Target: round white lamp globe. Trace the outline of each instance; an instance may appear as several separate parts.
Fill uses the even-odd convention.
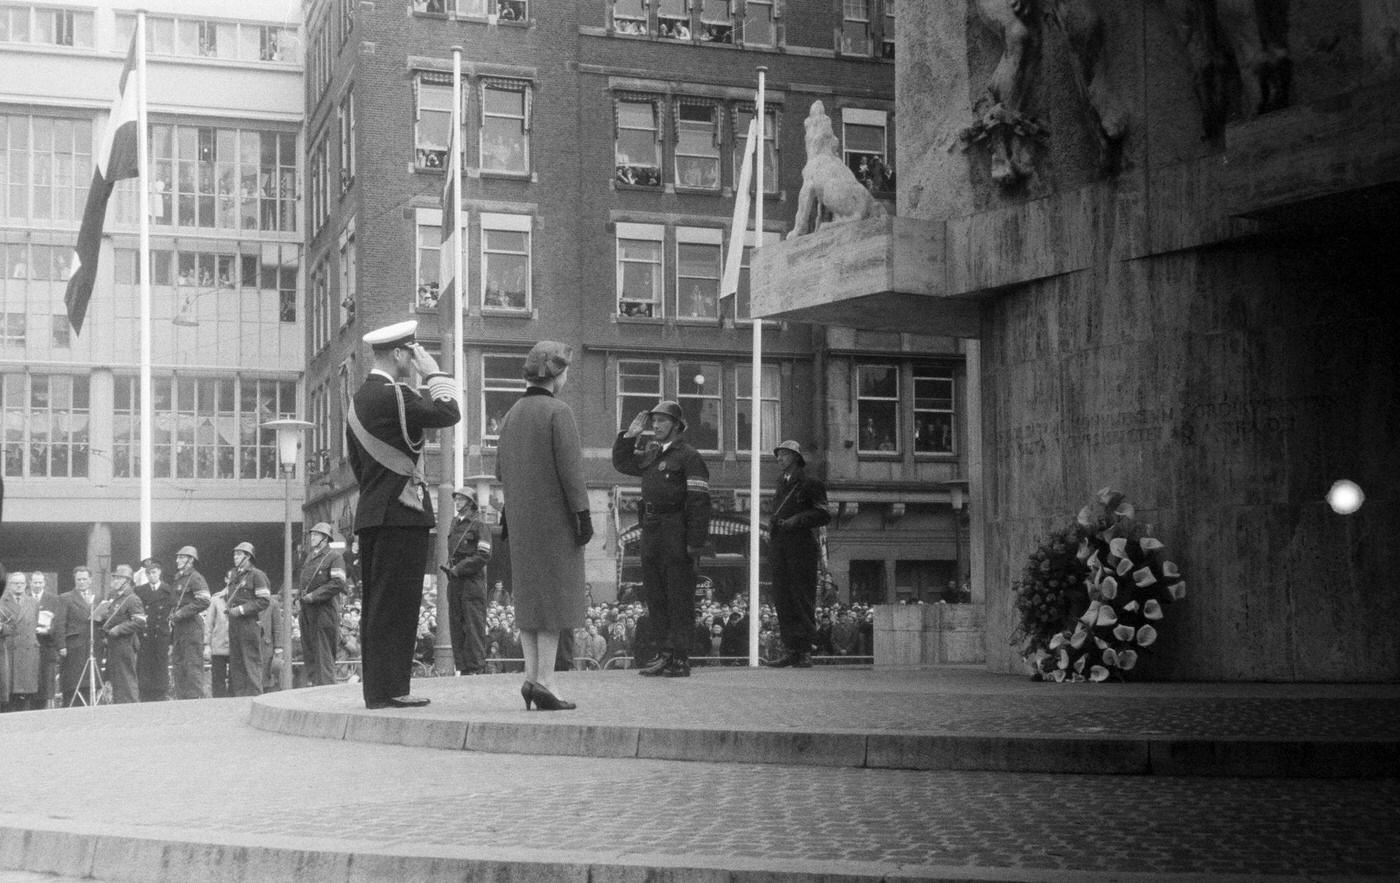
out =
[[[1348,515],[1357,511],[1364,501],[1365,497],[1360,487],[1352,481],[1343,479],[1334,482],[1329,491],[1326,498],[1329,505],[1337,514]]]

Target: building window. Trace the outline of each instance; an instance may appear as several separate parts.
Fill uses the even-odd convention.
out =
[[[495,0],[495,13],[500,21],[528,22],[528,0]]]
[[[531,308],[531,238],[532,216],[526,215],[483,213],[481,217],[481,263],[482,305],[484,309],[527,311]]]
[[[352,91],[348,91],[338,107],[339,140],[340,150],[339,158],[340,162],[339,181],[341,196],[348,190],[356,175],[356,162],[354,96]]]
[[[764,193],[776,194],[779,188],[778,121],[777,110],[772,108],[765,108],[764,133]],[[745,145],[750,123],[755,118],[755,106],[750,103],[741,103],[735,107],[733,115],[733,179],[737,188],[741,170]],[[756,180],[752,186],[756,188]]]
[[[44,8],[33,8],[26,6],[0,7],[0,42],[28,43],[79,48],[92,48],[94,14],[90,11]]]
[[[856,366],[857,397],[858,453],[882,453],[898,451],[899,427],[899,368],[893,365],[865,365]]]
[[[755,238],[754,231],[745,231],[745,244],[741,258],[739,277],[731,315],[737,322],[744,323],[752,321],[751,298],[750,268]],[[767,245],[780,241],[780,234],[772,231],[765,231],[762,238],[762,244]]]
[[[482,444],[494,448],[499,437],[500,425],[505,415],[527,388],[523,378],[524,356],[517,354],[484,354],[483,359],[483,375],[480,416],[482,429]]]
[[[226,378],[193,378],[166,376],[154,378],[153,393],[156,435],[153,440],[154,478],[270,479],[278,476],[275,430],[262,429],[262,422],[297,416],[296,381],[246,377]],[[139,380],[134,376],[115,377],[114,390],[113,468],[115,477],[130,478],[139,474]]]
[[[660,104],[657,99],[649,97],[620,97],[615,102],[616,130],[615,159],[616,157],[616,183],[637,186],[659,187],[661,183],[661,139],[659,121]]]
[[[888,155],[887,115],[884,111],[843,108],[842,113],[842,145],[844,161],[861,183],[874,193],[888,193],[894,189],[894,166]]]
[[[731,44],[734,42],[735,19],[732,0],[704,0],[701,12],[701,28],[700,39],[704,42]],[[749,34],[746,27],[745,34],[746,42],[751,42],[748,38]],[[752,8],[755,0],[749,0],[748,7]],[[771,14],[771,2],[769,5]]]
[[[743,37],[744,44],[749,46],[766,47],[775,46],[777,42],[776,13],[775,0],[746,0],[744,8]]]
[[[5,312],[0,314],[0,347],[8,347],[23,348],[26,342],[27,332],[27,319],[25,314],[21,312]]]
[[[771,451],[781,439],[780,394],[781,371],[778,365],[762,365],[760,374],[759,449],[762,453]],[[735,397],[736,401],[735,450],[741,452],[750,451],[751,441],[750,437],[753,417],[752,382],[752,365],[738,365],[735,372],[736,384]]]
[[[614,32],[618,34],[636,36],[646,36],[648,32],[648,16],[645,0],[613,0],[612,7],[612,23]]]
[[[445,14],[447,0],[413,0],[413,12],[440,15]]]
[[[677,401],[681,406],[687,422],[686,438],[696,449],[704,451],[719,451],[722,434],[722,394],[721,371],[719,363],[682,361],[677,364]]]
[[[441,210],[431,209],[418,209],[416,226],[416,268],[415,309],[422,311],[432,311],[438,308],[440,296],[440,278],[442,241]]]
[[[676,231],[676,317],[682,318],[718,320],[719,315],[718,302],[720,283],[723,270],[722,253],[723,231],[717,228],[695,228],[679,227]]]
[[[56,348],[67,348],[71,346],[71,326],[66,314],[51,315],[50,321],[51,333],[51,345]]]
[[[444,83],[442,76],[420,74],[416,85],[415,146],[415,163],[418,168],[429,169],[441,169],[446,168],[451,126],[453,91],[449,76]]]
[[[688,7],[688,0],[656,0],[657,10],[657,36],[664,39],[679,40],[691,40],[690,17]]]
[[[881,57],[888,60],[893,60],[895,56],[896,27],[895,20],[895,0],[884,0],[884,11],[882,36]]]
[[[519,174],[528,174],[530,170],[529,155],[529,95],[528,84],[518,81],[490,79],[481,83],[481,119],[479,137],[480,167],[483,172],[499,172]]]
[[[340,284],[339,288],[340,298],[339,323],[340,327],[348,326],[355,319],[357,304],[357,252],[353,225],[341,236],[339,250]]]
[[[675,182],[677,186],[692,189],[718,190],[720,186],[720,113],[718,104],[683,97],[676,102]]]
[[[4,426],[4,475],[14,477],[87,477],[89,465],[89,378],[83,375],[9,373],[1,376]]]
[[[662,314],[664,228],[660,225],[617,223],[617,274],[618,314],[625,317],[660,318]]]
[[[336,314],[330,302],[331,295],[326,261],[323,257],[316,265],[310,275],[309,307],[312,338],[312,355],[318,353],[329,344],[333,331],[330,318]]]
[[[207,127],[152,125],[150,147],[152,166],[151,212],[155,225],[254,231],[296,232],[299,195],[297,140],[296,132],[270,132]],[[130,225],[137,222],[137,195],[134,181],[119,183],[118,219]]]
[[[92,167],[91,148],[91,124],[89,120],[0,113],[0,216],[17,219],[68,221],[80,219],[85,205]]]
[[[867,56],[871,55],[870,26],[870,7],[872,0],[842,0],[843,18],[840,35],[840,51],[841,55]]]
[[[662,399],[662,364],[657,361],[619,360],[617,371],[617,400],[618,430],[626,429],[637,413],[649,410]]]
[[[71,261],[73,254],[71,246],[55,246],[40,244],[26,245],[22,243],[12,243],[4,248],[6,259],[5,273],[10,281],[9,287],[18,292],[25,286],[14,284],[25,280],[43,282],[66,282],[71,274]]]
[[[954,405],[954,378],[952,369],[936,366],[914,365],[913,370],[914,411],[913,416],[914,428],[913,445],[915,453],[954,454],[953,431]]]

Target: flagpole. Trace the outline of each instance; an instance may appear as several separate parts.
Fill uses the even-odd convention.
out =
[[[145,46],[146,12],[137,9],[136,26],[137,89],[138,205],[139,242],[138,262],[140,278],[140,366],[139,370],[140,430],[140,530],[139,539],[140,561],[152,554],[153,415],[152,369],[150,255],[147,108],[147,76]]]
[[[452,354],[454,381],[465,410],[465,371],[462,342],[464,334],[465,278],[464,243],[458,236],[463,226],[460,219],[460,199],[462,191],[462,162],[458,160],[450,166],[454,171],[453,193],[459,202],[452,215],[457,228],[454,232],[454,302],[449,306],[453,311],[453,339],[455,348]],[[461,71],[462,47],[453,46],[453,143],[459,150],[463,145],[457,143],[461,128],[462,97],[461,92]],[[464,417],[453,429],[453,488],[460,487],[465,483],[464,461],[466,430]]]
[[[752,292],[750,298],[750,319],[752,324],[750,478],[749,586],[749,666],[759,666],[760,562],[760,475],[762,408],[761,391],[762,321],[753,315]],[[753,253],[762,245],[763,233],[764,199],[765,109],[766,66],[758,66],[758,87],[756,108],[755,209],[755,237]]]

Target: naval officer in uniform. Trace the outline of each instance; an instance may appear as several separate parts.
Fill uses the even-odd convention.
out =
[[[431,498],[424,482],[421,459],[426,429],[452,426],[460,421],[458,391],[451,377],[440,370],[436,360],[415,341],[416,321],[403,321],[363,335],[373,354],[373,367],[348,409],[350,463],[360,489],[354,528],[358,536],[362,585],[361,638],[364,700],[367,708],[412,708],[429,704],[426,698],[409,696],[413,653],[429,550],[429,533],[435,522]],[[427,395],[421,394],[410,382],[415,372],[423,378]]]

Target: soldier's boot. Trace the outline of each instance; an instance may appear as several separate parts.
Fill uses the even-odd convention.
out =
[[[651,677],[660,676],[665,668],[671,663],[672,658],[672,654],[666,652],[662,652],[653,660],[638,671],[639,675]]]
[[[691,673],[688,658],[674,657],[670,661],[660,672],[660,676],[669,678],[682,677],[689,677]]]

